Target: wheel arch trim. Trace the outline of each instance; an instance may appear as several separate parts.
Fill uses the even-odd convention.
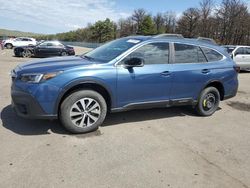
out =
[[[219,80],[211,80],[209,81],[208,81],[200,91],[199,94],[198,98],[199,98],[202,91],[210,85],[215,84],[220,84],[222,87],[222,92],[221,90],[217,88],[218,89],[221,96],[220,97],[221,100],[224,100],[225,93],[225,89],[223,83]],[[221,91],[222,93],[224,95],[221,95]]]
[[[59,111],[58,110],[63,98],[64,98],[65,94],[66,94],[72,89],[75,87],[86,84],[94,84],[99,86],[106,90],[109,96],[111,105],[111,107],[114,101],[115,103],[114,97],[111,91],[103,82],[95,80],[76,80],[68,84],[62,89],[57,98],[55,103],[54,110],[54,114],[58,114]]]

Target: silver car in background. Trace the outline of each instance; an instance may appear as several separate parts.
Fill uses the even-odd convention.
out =
[[[240,68],[240,70],[249,71],[250,71],[250,46],[235,46],[235,49],[232,51],[231,56],[232,58]]]

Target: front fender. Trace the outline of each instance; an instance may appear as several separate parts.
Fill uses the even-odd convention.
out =
[[[79,85],[86,84],[95,84],[99,85],[104,88],[108,92],[111,99],[112,103],[111,105],[113,106],[116,100],[114,94],[114,88],[111,88],[108,84],[103,81],[99,79],[83,78],[85,79],[79,79],[72,81],[64,86],[63,88],[58,95],[55,105],[54,112],[56,114],[58,114],[59,104],[60,106],[61,101],[66,93],[72,89],[73,88]]]

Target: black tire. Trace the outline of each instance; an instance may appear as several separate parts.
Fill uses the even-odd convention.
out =
[[[61,56],[67,56],[68,55],[67,52],[63,51],[62,53],[61,51]]]
[[[26,58],[30,58],[32,55],[31,51],[27,49],[24,49],[21,54],[22,54],[22,57]]]
[[[213,87],[210,87],[206,88],[202,91],[198,100],[198,103],[195,108],[197,113],[202,116],[210,116],[218,109],[220,101],[220,94],[217,88]]]
[[[13,47],[14,46],[10,43],[8,43],[5,45],[7,49],[12,49]]]
[[[80,90],[82,91],[77,91],[68,96],[62,103],[60,107],[60,113],[59,117],[61,122],[66,129],[72,133],[87,133],[98,129],[98,127],[102,124],[105,119],[107,112],[107,105],[105,100],[102,95],[101,96],[98,92],[91,90]],[[97,104],[93,103],[96,102],[99,106],[95,109],[96,113],[92,113],[91,108]],[[95,120],[90,118],[94,115],[95,119],[98,111],[100,112],[96,121]],[[83,108],[82,101],[84,101],[84,104],[86,108]],[[87,99],[93,99],[92,103]],[[72,115],[72,113],[77,113],[78,115]],[[89,122],[90,124],[92,119],[92,124],[87,125]],[[85,101],[89,101],[86,105]],[[75,105],[77,105],[77,108],[75,108]],[[80,124],[84,122],[84,125]],[[81,113],[79,116],[79,111]],[[79,118],[78,122],[76,120]],[[93,104],[92,106],[90,105]],[[89,105],[90,107],[87,106]],[[87,116],[90,115],[92,116]]]

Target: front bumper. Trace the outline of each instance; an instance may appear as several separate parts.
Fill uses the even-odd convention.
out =
[[[14,50],[14,55],[17,57],[21,57],[22,56],[21,51],[17,50]]]
[[[69,50],[68,55],[72,56],[75,55],[75,51],[70,51]]]
[[[45,113],[41,106],[39,104],[34,97],[27,93],[22,91],[14,90],[13,89],[11,90],[12,106],[15,110],[18,116],[31,119],[56,119],[57,117],[57,115],[52,115]]]

